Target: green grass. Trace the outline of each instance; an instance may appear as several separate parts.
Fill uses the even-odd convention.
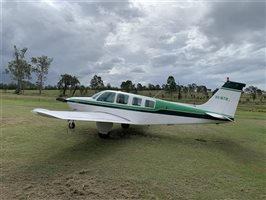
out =
[[[265,105],[241,105],[236,116],[236,122],[222,125],[151,126],[133,126],[125,133],[118,124],[112,129],[111,138],[107,140],[98,138],[95,123],[77,122],[76,130],[68,131],[66,122],[49,118],[45,118],[35,115],[30,112],[33,108],[40,107],[61,110],[67,109],[67,104],[55,101],[53,95],[44,95],[40,97],[33,95],[20,96],[9,94],[2,94],[1,101],[1,132],[0,139],[1,143],[0,156],[1,162],[0,199],[249,199],[266,199],[265,184],[266,175],[265,122]]]

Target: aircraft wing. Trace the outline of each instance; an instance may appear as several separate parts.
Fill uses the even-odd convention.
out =
[[[131,124],[130,120],[127,119],[122,117],[107,113],[101,112],[88,112],[68,111],[54,111],[45,109],[37,108],[31,111],[34,113],[47,117],[51,117],[59,119],[68,120],[90,121],[101,122],[123,123],[127,124]]]

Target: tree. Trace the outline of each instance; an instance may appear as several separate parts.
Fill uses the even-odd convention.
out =
[[[65,96],[65,93],[67,89],[68,89],[71,84],[72,76],[68,74],[65,74],[61,75],[61,78],[57,84],[57,85],[60,90],[64,90],[63,91],[62,95]]]
[[[37,74],[37,79],[36,83],[39,90],[39,95],[40,93],[41,95],[44,83],[44,82],[46,79],[46,75],[48,74],[48,70],[50,65],[53,60],[53,58],[49,58],[46,56],[43,56],[39,57],[33,57],[32,56],[31,61],[34,66],[32,67],[32,71]]]
[[[158,83],[155,87],[156,90],[161,90],[161,88],[159,84]]]
[[[13,60],[8,63],[8,68],[5,72],[10,73],[13,80],[17,81],[17,87],[15,93],[17,94],[21,94],[23,83],[24,80],[25,82],[25,79],[30,79],[31,77],[31,65],[24,59],[27,48],[19,49],[18,50],[16,46],[14,46],[14,60]]]
[[[73,76],[72,78],[71,76],[70,85],[70,90],[73,91],[72,94],[73,97],[75,93],[80,84],[80,81],[76,78],[78,77]]]
[[[189,84],[188,87],[189,92],[191,96],[191,97],[195,98],[196,97],[195,94],[197,90],[197,84],[193,83],[191,84]]]
[[[182,91],[184,94],[185,98],[187,98],[188,88],[187,86],[183,86]]]
[[[106,86],[106,89],[111,90],[112,88],[111,84],[109,82]]]
[[[246,93],[250,95],[253,100],[254,102],[258,94],[262,94],[261,90],[254,86],[250,86],[246,88],[245,91]]]
[[[126,81],[124,81],[122,82],[120,88],[121,86],[121,89],[127,92],[131,91],[135,89],[135,85],[131,82],[133,81],[128,80]]]
[[[95,76],[91,79],[90,86],[91,88],[95,90],[100,90],[104,88],[104,84],[100,76],[94,75]]]
[[[208,90],[206,86],[202,85],[198,86],[197,87],[197,91],[198,93],[202,93],[205,97],[206,98],[208,98],[208,91],[207,93]]]
[[[82,95],[84,95],[85,89],[86,89],[84,85],[81,85],[79,88],[81,96]]]
[[[138,83],[137,86],[137,90],[140,91],[144,88],[143,87],[141,83]]]
[[[165,87],[166,91],[170,93],[172,97],[172,94],[175,90],[176,92],[177,86],[177,85],[173,76],[169,76],[167,80],[167,83]]]
[[[177,87],[178,95],[178,99],[181,99],[182,97],[181,91],[182,91],[183,86],[181,85],[180,87],[179,83],[176,87]]]
[[[148,85],[148,89],[151,90],[155,90],[155,85],[154,85],[150,83]]]
[[[61,78],[57,84],[58,88],[61,90],[63,90],[62,95],[65,96],[66,94],[66,90],[69,89],[70,89],[70,93],[72,90],[72,94],[71,94],[73,97],[80,84],[80,82],[77,77],[69,75],[70,74],[64,74],[60,76],[62,77]]]

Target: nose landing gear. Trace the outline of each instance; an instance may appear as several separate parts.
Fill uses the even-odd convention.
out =
[[[69,120],[68,123],[69,130],[70,129],[74,129],[75,127],[75,122],[73,120]]]

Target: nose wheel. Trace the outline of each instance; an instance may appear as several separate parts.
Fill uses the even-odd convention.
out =
[[[69,129],[74,129],[75,127],[75,122],[71,120],[69,122],[68,120],[68,125]]]

